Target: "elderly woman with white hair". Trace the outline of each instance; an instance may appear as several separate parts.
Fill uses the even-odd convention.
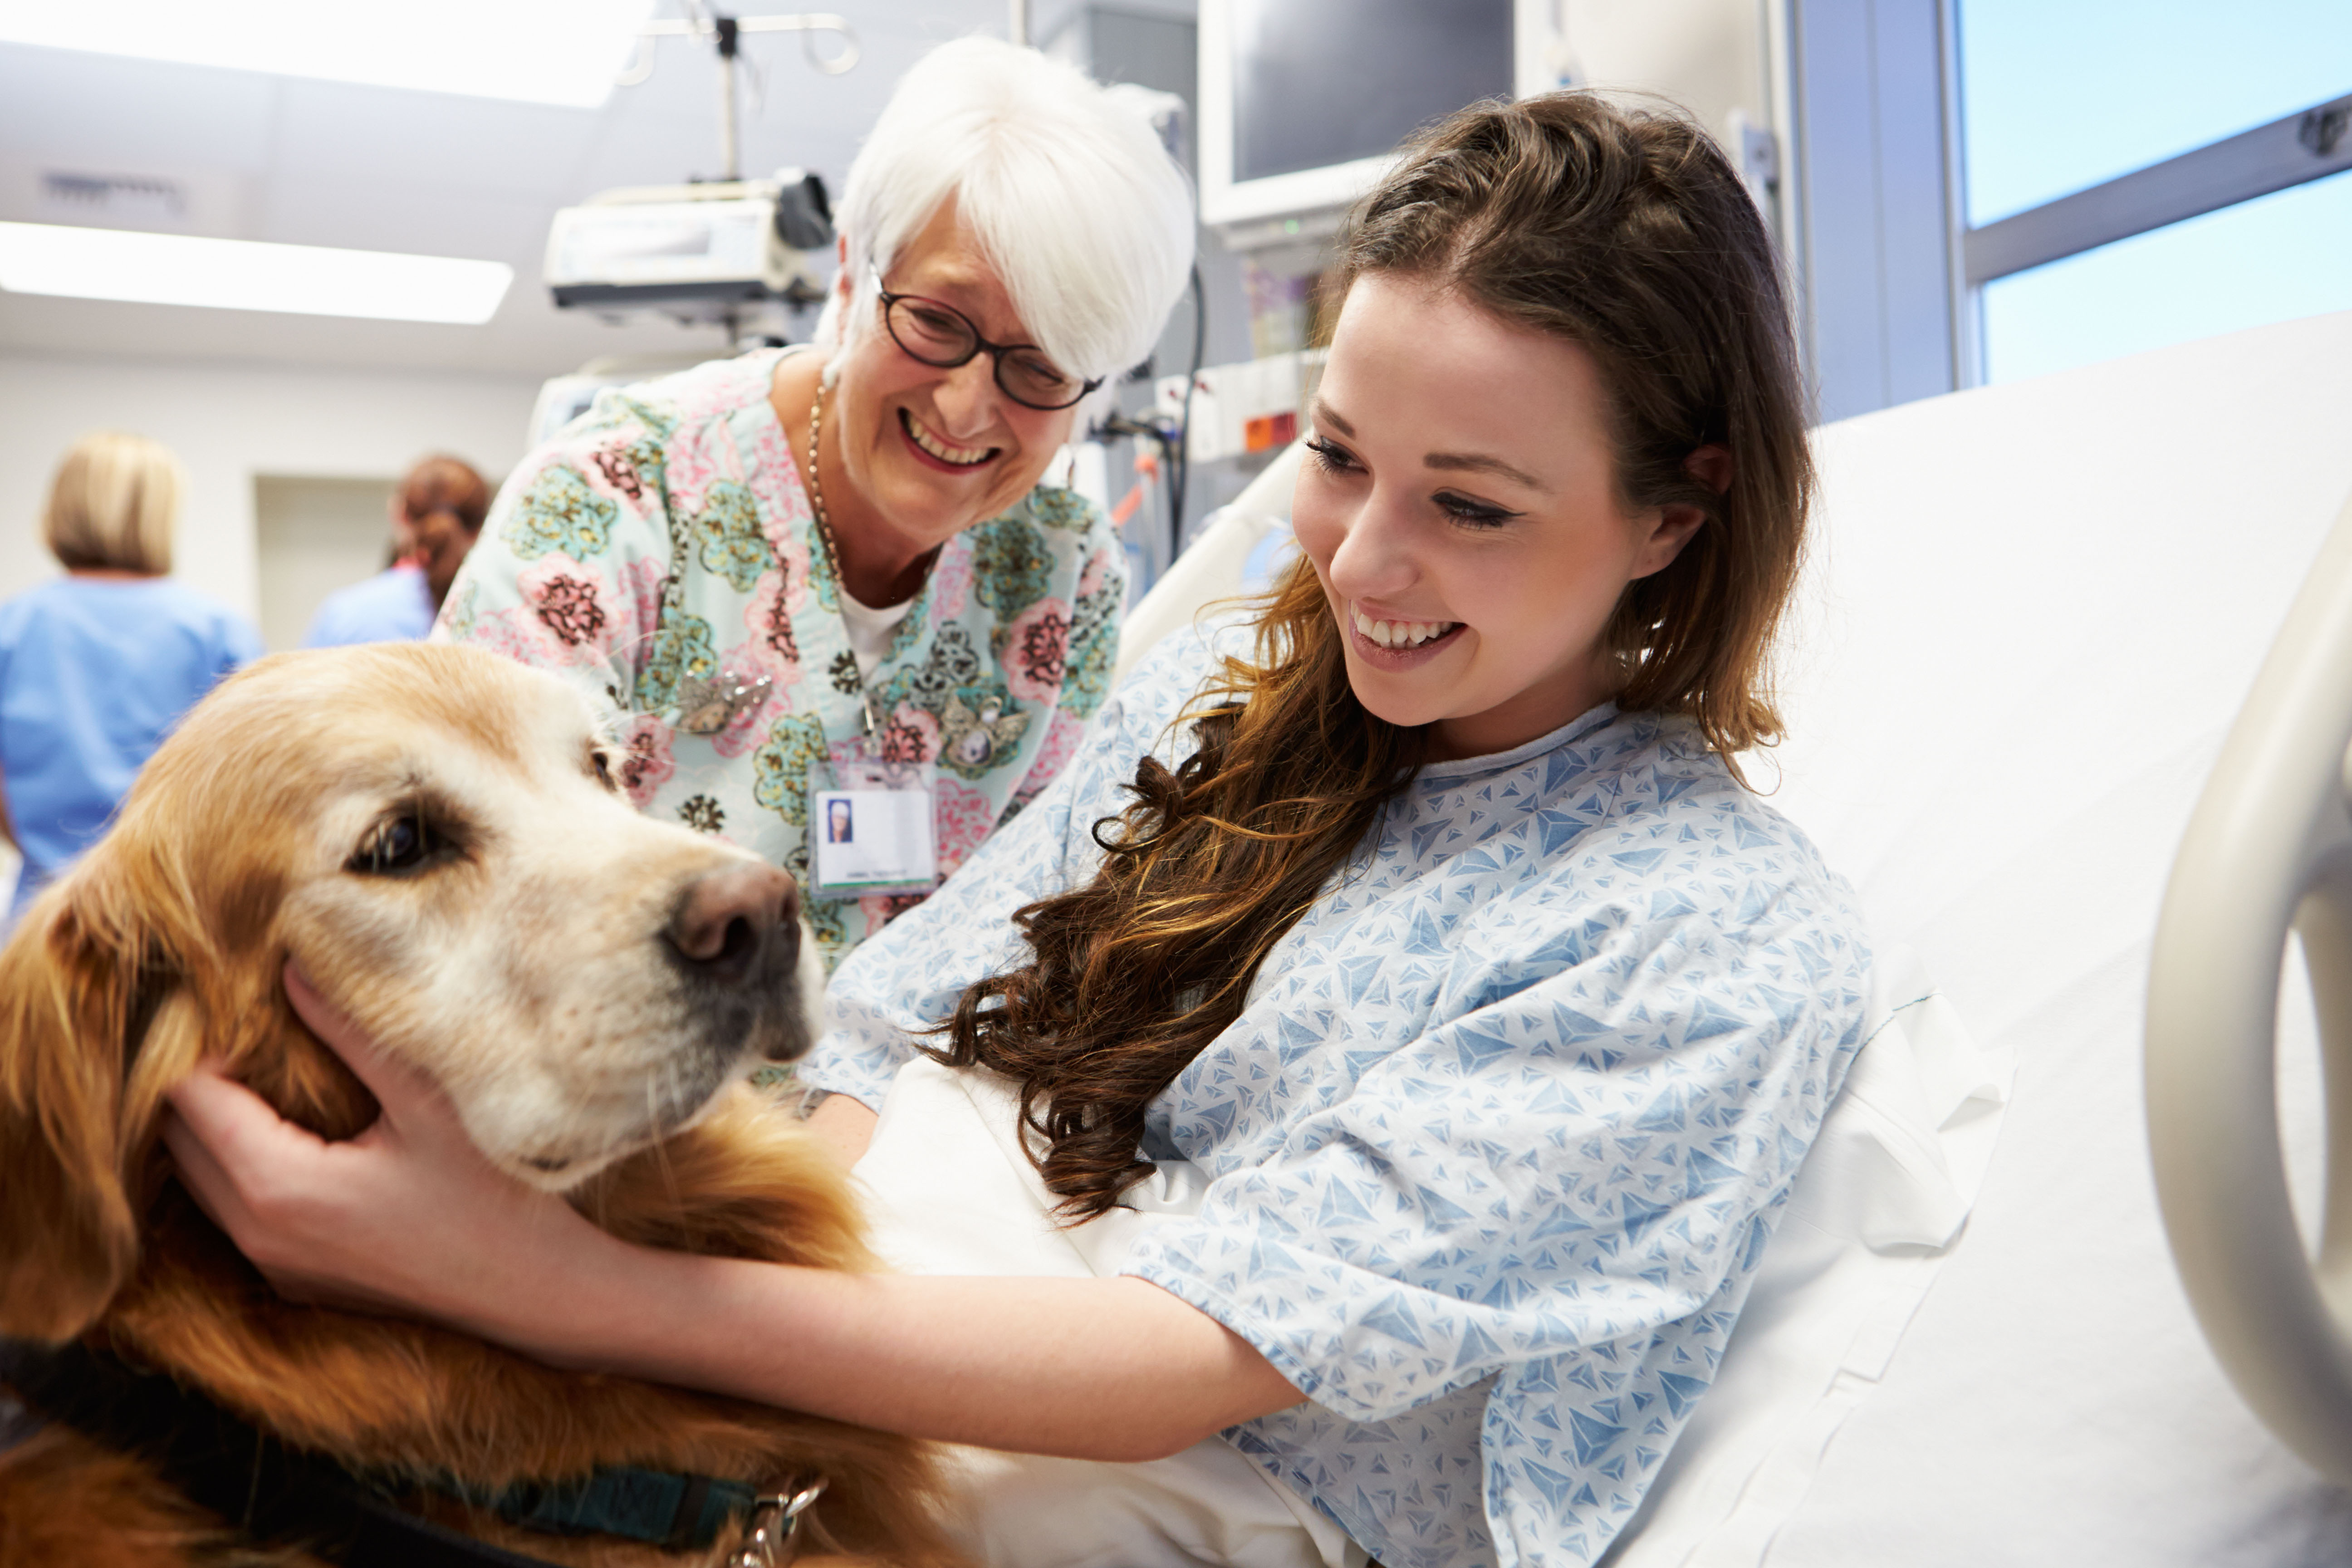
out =
[[[510,477],[442,614],[436,634],[550,667],[587,668],[627,708],[621,782],[640,808],[749,846],[796,875],[822,948],[835,959],[945,875],[1057,773],[1106,691],[1124,588],[1123,555],[1108,521],[1076,494],[1041,482],[1092,394],[1148,353],[1189,274],[1194,233],[1187,183],[1144,121],[1073,68],[1025,49],[975,37],[933,50],[901,82],[849,171],[838,214],[841,268],[812,350],[764,351],[606,395]],[[901,841],[821,865],[807,827],[835,787],[898,790],[893,810],[857,820],[899,823]]]

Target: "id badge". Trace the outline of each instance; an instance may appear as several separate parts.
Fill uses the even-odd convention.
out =
[[[812,791],[808,833],[815,891],[824,896],[842,898],[929,891],[938,884],[931,765],[858,762],[834,768],[835,787]]]

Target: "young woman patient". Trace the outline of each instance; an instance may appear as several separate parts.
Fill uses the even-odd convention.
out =
[[[1345,288],[1294,510],[1303,557],[1253,620],[1170,639],[1119,691],[1068,772],[927,902],[866,943],[833,981],[837,1026],[803,1067],[831,1095],[812,1120],[854,1158],[903,1068],[925,1050],[1009,1082],[1032,1123],[1045,1183],[1072,1219],[1102,1214],[1160,1161],[1192,1161],[1207,1183],[1198,1211],[1153,1223],[1107,1278],[859,1277],[635,1250],[473,1161],[439,1100],[391,1072],[292,981],[311,1021],[380,1090],[384,1119],[352,1144],[310,1141],[215,1078],[184,1089],[172,1146],[208,1206],[282,1289],[430,1314],[551,1360],[718,1389],[900,1432],[1071,1461],[1069,1485],[1189,1464],[1210,1516],[1237,1484],[1290,1505],[1248,1542],[1171,1547],[1162,1561],[1588,1563],[1623,1525],[1712,1375],[1791,1179],[1857,1045],[1869,957],[1848,889],[1741,779],[1733,756],[1777,733],[1763,667],[1799,560],[1811,475],[1789,324],[1766,230],[1725,158],[1686,122],[1566,94],[1464,111],[1420,140],[1342,235],[1337,277]]]

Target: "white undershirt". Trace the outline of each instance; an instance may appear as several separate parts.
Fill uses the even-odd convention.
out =
[[[881,661],[901,623],[911,610],[916,595],[891,605],[877,608],[863,605],[836,582],[836,590],[851,648],[859,668],[861,679],[870,679],[873,668]]]

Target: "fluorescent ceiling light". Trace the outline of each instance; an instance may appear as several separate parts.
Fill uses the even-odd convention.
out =
[[[511,282],[513,269],[500,262],[0,221],[0,290],[16,293],[387,320],[475,324],[489,321]]]
[[[0,0],[0,41],[363,84],[588,108],[604,103],[655,0]]]

